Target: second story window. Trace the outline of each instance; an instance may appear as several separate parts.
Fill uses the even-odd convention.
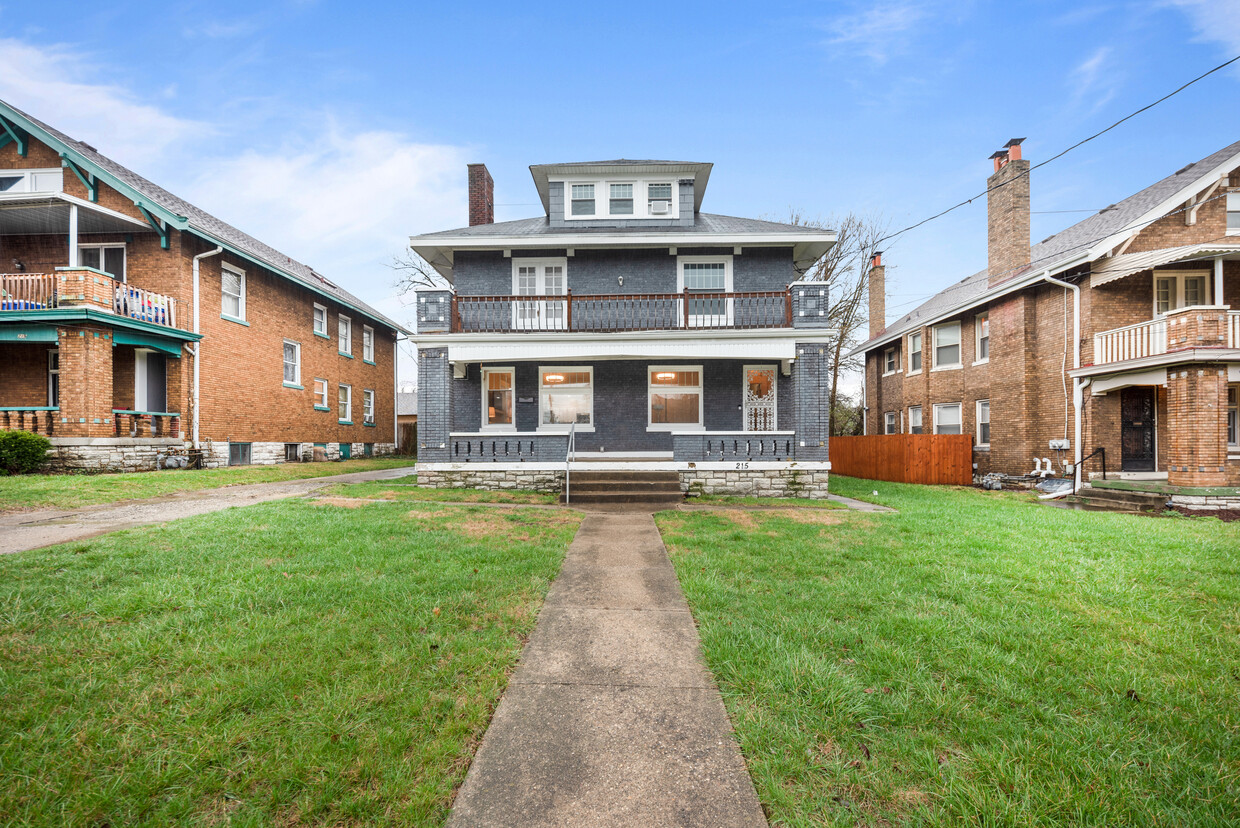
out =
[[[326,307],[318,304],[314,304],[313,309],[313,330],[316,335],[324,337],[328,337],[328,312]]]
[[[953,322],[933,328],[934,369],[961,367],[961,327],[959,322]]]
[[[122,282],[126,281],[126,248],[123,244],[100,244],[78,245],[78,261],[81,266],[93,268],[103,272]]]
[[[368,362],[374,363],[374,330],[368,326],[363,326],[363,359]]]
[[[686,312],[689,327],[715,327],[729,325],[732,320],[733,301],[725,295],[732,290],[732,257],[683,256],[678,259],[679,265],[678,291],[687,291],[691,294]]]
[[[224,317],[244,322],[246,309],[245,281],[245,272],[228,265],[224,264],[221,272],[222,308],[221,312]]]
[[[883,355],[883,370],[884,376],[896,373],[898,357],[896,348],[886,348]]]
[[[351,347],[351,319],[343,315],[338,315],[338,347],[339,353],[348,356],[352,356]]]
[[[976,343],[976,362],[988,362],[989,358],[989,326],[988,313],[981,313],[975,319]]]
[[[284,340],[283,347],[283,381],[285,386],[293,386],[300,387],[300,344],[290,340]]]
[[[1211,300],[1210,294],[1211,280],[1207,272],[1199,271],[1155,271],[1154,279],[1155,315],[1161,315],[1181,308],[1202,305],[1209,305]]]
[[[63,173],[60,168],[43,169],[0,170],[0,193],[30,193],[63,192]]]
[[[653,216],[670,215],[672,211],[672,183],[650,183],[647,188],[648,213]]]
[[[613,216],[622,215],[632,215],[634,211],[634,202],[633,197],[634,185],[630,183],[614,183],[609,185],[610,194],[609,203],[609,214]]]
[[[1227,235],[1240,235],[1240,192],[1232,192],[1227,194],[1226,203],[1226,231]]]
[[[591,216],[595,214],[595,184],[571,184],[571,214],[575,216]]]
[[[922,369],[923,350],[922,347],[922,333],[919,331],[909,335],[909,373],[919,373]]]

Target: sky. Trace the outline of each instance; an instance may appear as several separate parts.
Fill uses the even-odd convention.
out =
[[[399,296],[391,264],[411,235],[466,225],[466,163],[486,162],[496,182],[497,221],[541,214],[529,164],[625,157],[714,162],[704,211],[779,220],[793,212],[825,220],[855,211],[899,229],[983,191],[992,153],[1011,138],[1026,138],[1023,155],[1036,164],[1240,52],[1240,1],[1018,2],[887,0],[824,2],[502,3],[320,2],[9,2],[0,0],[0,96],[318,271],[411,328],[412,298]],[[1032,174],[1034,243],[1240,138],[1240,64],[1236,64]],[[986,265],[985,201],[980,199],[887,245],[888,320]],[[411,344],[402,343],[401,380],[415,379]]]

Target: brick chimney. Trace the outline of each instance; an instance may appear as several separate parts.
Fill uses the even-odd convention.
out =
[[[1013,276],[1029,264],[1031,259],[1029,162],[1021,157],[1022,138],[1009,141],[1004,149],[991,156],[994,163],[994,173],[987,179],[988,197],[988,260],[989,284],[993,285]]]
[[[468,164],[469,214],[469,226],[473,226],[494,223],[494,182],[484,163]]]
[[[874,338],[886,327],[885,320],[885,268],[882,262],[882,251],[876,251],[872,259],[868,278],[869,314],[869,328],[870,338]]]

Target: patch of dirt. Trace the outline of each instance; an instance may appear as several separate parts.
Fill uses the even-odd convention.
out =
[[[756,510],[734,509],[721,510],[719,513],[738,526],[747,529],[756,529],[769,518],[781,518],[804,524],[831,525],[842,523],[843,519],[836,513],[840,510],[788,509],[768,509]]]
[[[894,799],[897,804],[904,807],[918,807],[929,806],[931,803],[931,797],[926,793],[916,789],[907,789],[896,792]]]
[[[1240,510],[1214,510],[1210,511],[1189,509],[1185,507],[1173,507],[1174,510],[1188,517],[1204,518],[1214,517],[1226,522],[1240,521]]]
[[[354,509],[361,508],[367,505],[367,501],[356,499],[340,497],[321,497],[314,500],[313,503],[318,506],[335,506],[345,508]]]

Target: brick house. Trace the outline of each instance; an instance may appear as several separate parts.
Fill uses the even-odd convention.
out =
[[[1015,140],[993,157],[994,171],[988,181],[988,267],[946,289],[895,322],[885,326],[884,271],[880,257],[872,270],[870,339],[856,350],[865,354],[866,431],[871,434],[926,431],[974,434],[976,472],[1028,473],[1038,458],[1055,457],[1057,470],[1077,474],[1077,486],[1101,470],[1101,454],[1080,462],[1103,448],[1108,471],[1188,489],[1240,486],[1240,440],[1236,398],[1240,372],[1240,297],[1240,141],[1213,154],[1031,247],[1029,166]]]
[[[312,457],[318,445],[328,457],[390,451],[395,443],[395,347],[401,328],[314,271],[171,194],[78,141],[0,101],[0,428],[32,430],[52,439],[56,467],[150,469],[167,456],[199,451],[205,465],[281,462]]]
[[[544,214],[526,220],[493,222],[493,181],[483,164],[469,165],[469,227],[412,237],[411,247],[439,271],[449,287],[419,292],[417,301],[419,484],[561,488],[570,451],[573,468],[675,472],[681,489],[822,495],[828,478],[825,348],[833,335],[825,325],[826,286],[799,279],[835,242],[835,233],[805,227],[704,213],[700,211],[712,165],[707,163],[620,160],[531,166]]]

